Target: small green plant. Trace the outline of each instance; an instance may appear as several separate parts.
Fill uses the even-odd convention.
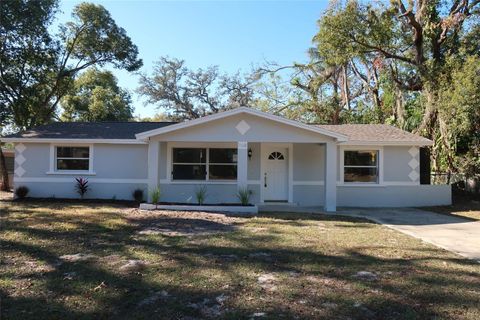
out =
[[[250,199],[253,192],[247,188],[240,188],[237,193],[237,197],[243,206],[246,206],[250,204]]]
[[[135,189],[132,194],[133,197],[136,202],[143,202],[144,198],[144,191],[141,189]]]
[[[205,185],[201,185],[196,188],[195,193],[196,198],[197,202],[199,205],[203,205],[206,199],[207,195],[207,188]]]
[[[76,187],[75,185],[76,192],[80,195],[81,199],[83,199],[85,194],[90,190],[90,186],[88,184],[88,179],[81,177],[77,178],[75,178],[76,182]]]
[[[153,205],[154,204],[158,204],[160,200],[161,194],[161,192],[159,186],[156,187],[156,188],[150,191],[150,193]]]
[[[25,186],[20,186],[15,190],[15,194],[17,198],[22,199],[23,199],[27,196],[29,192],[29,188]]]

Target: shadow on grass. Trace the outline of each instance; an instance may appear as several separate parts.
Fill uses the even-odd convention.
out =
[[[382,246],[351,246],[343,248],[321,248],[291,244],[277,231],[267,230],[263,233],[249,230],[238,225],[224,228],[224,224],[196,219],[149,218],[133,223],[110,207],[96,214],[72,215],[44,212],[45,204],[36,204],[22,208],[13,206],[3,215],[2,232],[18,235],[13,239],[1,238],[2,255],[9,259],[27,257],[54,267],[46,272],[17,272],[16,268],[21,268],[22,260],[14,266],[2,258],[3,280],[31,283],[24,288],[2,289],[2,319],[40,319],[63,318],[87,319],[110,318],[126,319],[139,318],[181,319],[188,317],[204,318],[217,317],[236,319],[249,319],[254,312],[265,312],[268,318],[300,318],[405,319],[441,317],[447,309],[453,314],[458,310],[473,309],[465,318],[479,314],[480,286],[478,265],[468,260],[443,255],[443,251],[430,248],[405,248],[410,252],[420,252],[422,256],[405,258],[382,257],[367,253],[386,249]],[[272,227],[314,227],[319,223],[331,223],[336,228],[374,228],[374,224],[361,219],[311,214],[268,214],[242,223]],[[140,256],[154,256],[146,270],[134,273],[122,273],[116,268],[107,266],[108,260],[101,262],[59,262],[60,254],[72,254],[86,252],[102,257],[114,254],[121,255],[124,260],[136,259]],[[153,226],[163,229],[190,231],[198,225],[201,230],[226,231],[209,235],[199,235],[189,238],[157,234],[139,236],[138,231]],[[266,273],[275,274],[278,279],[278,291],[266,292],[258,286],[257,276]],[[141,302],[163,290],[169,295],[148,304]],[[376,279],[368,280],[357,277],[357,271],[373,271]],[[204,300],[208,298],[213,307],[220,305],[222,312],[210,314]],[[92,205],[69,206],[67,210],[86,209],[97,210],[103,206]],[[214,301],[222,294],[229,297],[224,306]],[[48,227],[54,223],[70,224],[70,229]],[[74,272],[77,276],[72,280],[65,280],[65,274]],[[119,222],[111,225],[104,221],[111,219]],[[444,264],[455,265],[453,273]],[[221,276],[223,285],[218,284],[216,278]],[[63,210],[54,204],[51,210]],[[106,285],[96,290],[102,282]]]
[[[257,215],[258,218],[266,218],[282,220],[287,221],[303,221],[301,220],[310,221],[335,221],[358,222],[367,222],[371,223],[369,220],[361,218],[338,214],[333,215],[329,214],[313,213],[307,213],[285,212],[272,213],[270,212],[262,212]]]

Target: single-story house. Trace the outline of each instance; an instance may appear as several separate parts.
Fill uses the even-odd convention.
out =
[[[238,203],[237,192],[240,188],[251,190],[251,202],[255,204],[277,203],[304,206],[324,206],[325,210],[334,211],[337,206],[374,207],[445,205],[451,203],[451,186],[421,184],[421,148],[432,145],[432,141],[388,125],[322,125],[306,124],[249,108],[243,107],[192,120],[181,122],[133,122],[53,123],[0,139],[16,145],[14,187],[28,186],[31,197],[77,198],[74,187],[74,177],[87,177],[92,189],[86,194],[87,198],[132,199],[132,192],[139,187],[145,194],[159,186],[161,190],[161,202],[195,203],[195,192],[199,186],[206,186],[207,196],[205,203]]]

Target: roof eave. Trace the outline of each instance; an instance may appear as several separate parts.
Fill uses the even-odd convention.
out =
[[[398,141],[393,140],[391,141],[379,141],[359,140],[353,140],[349,141],[340,143],[340,145],[347,146],[431,146],[433,145],[433,141],[429,140],[423,141],[408,141],[410,140]]]
[[[175,124],[165,127],[139,133],[135,135],[137,139],[144,141],[153,136],[163,134],[197,125],[205,123],[242,113],[250,114],[300,128],[310,131],[328,136],[336,139],[340,142],[348,141],[348,137],[344,135],[330,131],[325,129],[304,124],[294,120],[286,119],[282,117],[246,107],[240,107],[238,108],[210,115],[204,117]]]
[[[83,144],[93,143],[116,144],[146,144],[146,142],[136,139],[87,139],[65,138],[23,138],[21,137],[3,138],[0,137],[0,141],[4,142],[15,143],[60,143]]]

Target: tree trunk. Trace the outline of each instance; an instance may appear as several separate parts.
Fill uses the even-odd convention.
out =
[[[399,88],[398,84],[395,84],[395,108],[394,112],[397,123],[401,126],[399,127],[404,128],[405,122],[405,110],[403,94],[401,88]]]
[[[428,138],[433,140],[434,138],[437,119],[438,114],[437,103],[437,96],[433,85],[425,85],[423,92],[424,96],[426,99],[426,104],[424,113],[422,121],[419,127],[416,131],[417,133],[422,134]]]
[[[2,191],[10,191],[9,179],[7,170],[5,156],[4,156],[0,143],[0,163],[2,178],[2,182],[1,187],[0,185]]]
[[[338,94],[338,90],[339,88],[338,83],[339,82],[335,81],[333,83],[333,106],[334,110],[332,110],[332,116],[330,125],[331,124],[335,125],[339,124],[339,111],[341,102],[340,101]]]
[[[439,113],[437,92],[434,90],[437,86],[429,84],[423,92],[426,99],[426,106],[422,122],[417,130],[418,133],[422,134],[433,141],[434,145],[432,149],[432,156],[435,171],[443,171],[447,170],[449,172],[455,171],[454,156],[454,151],[449,134],[448,127],[444,120]]]
[[[452,145],[449,133],[447,124],[441,116],[441,113],[438,117],[439,127],[444,156],[447,164],[448,172],[453,172],[457,171],[455,167],[454,159],[455,157],[455,151]]]
[[[346,109],[350,111],[351,109],[350,98],[348,80],[347,69],[346,65],[343,65],[342,68],[343,89],[344,102],[345,102]]]
[[[377,87],[370,89],[371,94],[374,104],[376,113],[379,123],[385,123],[385,114],[383,106],[383,102],[381,100],[379,91]]]

